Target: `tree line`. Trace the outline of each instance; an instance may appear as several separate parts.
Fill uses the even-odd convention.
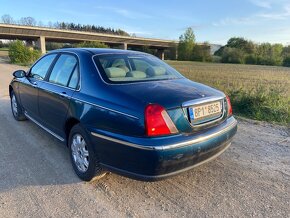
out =
[[[217,62],[226,63],[245,64],[268,65],[281,66],[285,66],[290,67],[290,46],[284,46],[281,44],[277,44],[263,43],[259,44],[241,37],[233,37],[228,40],[227,44],[219,49],[212,56],[210,50],[210,45],[207,43],[200,44],[196,44],[195,40],[195,36],[192,28],[188,28],[185,33],[181,35],[179,39],[178,50],[178,59],[181,60],[197,61],[208,62]]]
[[[125,31],[120,29],[108,28],[102,26],[85,24],[78,24],[71,22],[59,22],[51,23],[53,22],[48,22],[48,24],[44,24],[40,21],[36,21],[33,17],[23,17],[18,20],[15,20],[14,18],[7,14],[6,14],[1,17],[1,23],[8,24],[15,24],[29,26],[36,26],[53,28],[60,29],[70,30],[83,31],[101,33],[119,35],[126,36],[130,36],[130,34]]]
[[[216,50],[215,55],[221,57],[221,62],[226,63],[250,64],[264,65],[285,66],[290,66],[290,46],[285,47],[281,44],[277,44],[263,43],[259,44],[249,40],[247,40],[241,37],[234,37],[229,39],[226,45],[222,47],[217,51]]]

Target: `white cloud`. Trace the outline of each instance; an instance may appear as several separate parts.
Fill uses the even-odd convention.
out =
[[[272,6],[272,1],[266,0],[250,0],[251,3],[259,7],[266,8],[270,9]]]
[[[235,25],[243,24],[244,25],[250,25],[255,24],[255,19],[254,21],[250,15],[249,17],[233,18],[229,18],[231,17],[224,18],[216,22],[213,22],[212,25],[216,27],[224,26]]]
[[[276,20],[285,20],[290,18],[290,4],[285,4],[287,5],[283,5],[278,9],[273,9],[255,13],[246,17],[241,17],[237,18],[231,17],[224,18],[218,21],[212,23],[213,26],[218,27],[222,26],[239,25],[253,25],[267,21]]]
[[[283,9],[279,12],[268,12],[260,13],[256,14],[256,18],[257,17],[273,20],[281,20],[286,19],[290,17],[290,5],[285,5]]]

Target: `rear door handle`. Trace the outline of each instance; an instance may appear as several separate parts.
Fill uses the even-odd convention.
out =
[[[38,82],[34,81],[33,80],[32,85],[34,88],[37,88],[37,83]]]
[[[65,98],[69,98],[69,97],[66,92],[61,92],[60,94],[59,92],[60,97]]]

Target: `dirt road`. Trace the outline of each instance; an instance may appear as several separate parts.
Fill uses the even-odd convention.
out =
[[[7,64],[0,63],[0,217],[7,217],[234,217],[246,217],[250,216],[267,217],[290,217],[290,148],[289,129],[283,127],[252,121],[239,120],[239,130],[231,146],[225,153],[215,160],[178,176],[154,183],[149,183],[131,180],[114,174],[110,174],[98,181],[87,183],[80,181],[74,173],[70,163],[68,149],[51,136],[29,121],[21,122],[16,122],[11,115],[8,93],[8,85],[11,78],[11,72],[19,67]]]

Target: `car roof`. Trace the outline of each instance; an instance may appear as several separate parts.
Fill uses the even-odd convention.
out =
[[[141,52],[137,51],[127,50],[118,49],[102,48],[62,48],[64,49],[60,49],[49,51],[52,52],[69,52],[80,53],[87,52],[93,54],[91,55],[100,54],[132,54],[138,54],[149,55],[146,53]]]

